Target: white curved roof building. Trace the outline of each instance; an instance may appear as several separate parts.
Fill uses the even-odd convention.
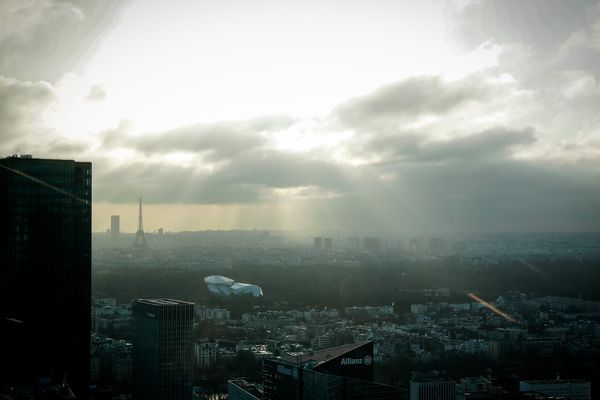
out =
[[[218,275],[214,275],[203,278],[210,292],[218,296],[229,297],[232,295],[251,295],[254,297],[259,297],[263,296],[262,290],[259,286],[251,284],[235,282],[233,279]]]

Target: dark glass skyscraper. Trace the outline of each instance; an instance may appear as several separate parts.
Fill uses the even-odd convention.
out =
[[[0,383],[17,384],[36,384],[41,382],[68,383],[80,400],[88,398],[90,361],[91,219],[91,163],[68,160],[35,159],[30,156],[0,158],[0,351],[4,372],[0,377]]]
[[[133,304],[133,400],[192,400],[192,370],[193,354],[192,339],[194,303],[168,299],[139,299]]]

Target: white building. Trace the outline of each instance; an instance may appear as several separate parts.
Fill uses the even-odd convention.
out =
[[[317,335],[312,339],[311,344],[313,348],[313,349],[317,350],[324,349],[330,347],[330,337],[327,335]]]
[[[412,314],[422,314],[426,313],[428,309],[427,305],[423,304],[411,304],[410,306],[410,310]]]
[[[492,391],[493,387],[491,381],[485,378],[480,376],[481,377],[471,377],[461,378],[460,383],[456,387],[456,400],[464,400],[474,394],[484,393],[488,393]]]
[[[569,380],[543,380],[521,381],[520,380],[519,387],[520,392],[538,392],[550,396],[558,397],[561,396],[567,397],[573,400],[591,400],[591,386],[589,381],[579,380],[575,379]]]
[[[218,275],[214,275],[203,278],[210,292],[218,296],[227,297],[241,295],[250,295],[254,297],[262,297],[263,295],[262,289],[259,286],[251,284],[237,282],[230,278]]]
[[[220,308],[209,308],[205,306],[201,305],[196,305],[196,314],[199,320],[217,320],[221,321],[230,320],[230,311],[226,309]]]
[[[349,316],[356,315],[367,315],[373,317],[388,316],[393,314],[393,306],[352,306],[354,307],[349,307],[345,309],[345,313]]]

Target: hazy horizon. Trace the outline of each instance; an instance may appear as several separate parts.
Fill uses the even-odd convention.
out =
[[[136,231],[138,196],[143,194],[145,230],[185,231],[243,229],[300,230],[304,229],[381,230],[416,232],[587,232],[600,230],[600,6],[599,0],[411,1],[244,1],[184,0],[169,2],[115,0],[105,1],[6,0],[0,3],[0,157],[24,152],[40,158],[64,158],[93,162],[93,232],[109,229],[111,215],[120,215],[123,231]]]

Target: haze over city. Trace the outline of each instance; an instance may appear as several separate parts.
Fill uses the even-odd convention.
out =
[[[391,229],[402,231],[591,231],[600,229],[599,123],[600,7],[597,1],[474,1],[255,1],[86,1],[76,2],[4,0],[0,6],[0,154],[30,153],[37,157],[77,159],[93,161],[93,231],[106,230],[111,214],[122,215],[122,230],[136,231],[137,198],[143,194],[146,229],[174,231],[212,229]]]
[[[600,389],[600,0],[0,0],[0,361],[0,400],[593,400]]]

